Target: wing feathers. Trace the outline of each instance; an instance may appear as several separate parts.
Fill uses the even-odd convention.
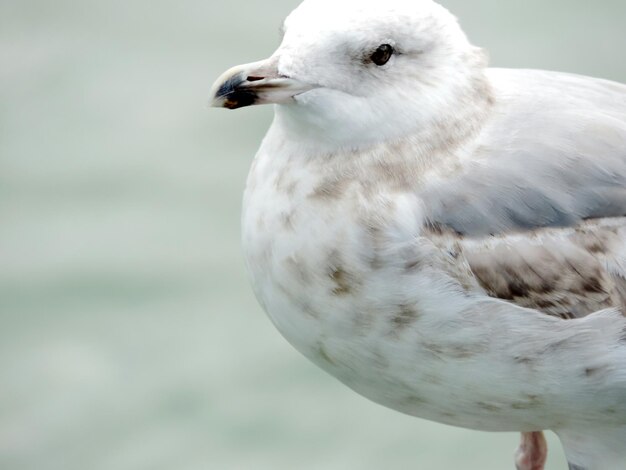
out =
[[[626,313],[626,272],[622,256],[626,249],[626,218],[613,219],[602,219],[584,222],[574,228],[562,229],[539,229],[531,232],[477,239],[464,238],[451,233],[431,233],[430,238],[440,245],[454,246],[463,256],[470,268],[473,278],[489,296],[505,300],[526,308],[534,308],[547,314],[564,318],[580,318],[599,310],[609,308],[618,308]]]

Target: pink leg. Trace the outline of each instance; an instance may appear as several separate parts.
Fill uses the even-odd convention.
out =
[[[544,470],[544,466],[547,458],[547,444],[543,434],[540,430],[539,432],[523,433],[521,435],[521,442],[515,454],[515,461],[517,470]]]

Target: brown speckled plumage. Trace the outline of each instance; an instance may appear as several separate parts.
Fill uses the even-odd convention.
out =
[[[456,261],[457,267],[468,266],[463,275],[454,276],[468,288],[473,280],[490,296],[512,302],[523,307],[534,308],[548,314],[566,319],[583,317],[601,309],[616,307],[626,313],[626,280],[623,275],[610,269],[619,257],[620,241],[626,231],[626,219],[585,221],[571,230],[536,229],[530,234],[518,234],[504,235],[487,239],[474,239],[457,235],[450,230],[439,229],[430,231],[430,238],[440,246],[446,246],[453,250],[460,251],[461,261]]]

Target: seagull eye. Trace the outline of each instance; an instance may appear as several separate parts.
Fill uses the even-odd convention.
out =
[[[390,59],[394,52],[394,50],[392,46],[388,44],[383,44],[377,48],[375,52],[370,56],[371,61],[378,66],[382,66],[386,64]]]

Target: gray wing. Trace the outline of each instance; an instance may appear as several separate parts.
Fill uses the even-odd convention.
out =
[[[473,156],[458,172],[444,181],[434,182],[420,193],[426,207],[428,223],[434,236],[451,241],[461,250],[476,281],[488,295],[566,318],[579,317],[603,308],[626,306],[626,109],[626,86],[606,81],[571,75],[539,71],[491,70],[490,77],[495,87],[497,102],[496,114],[481,137]]]
[[[586,77],[548,72],[494,69],[489,72],[495,87],[497,106],[495,114],[479,141],[471,161],[446,181],[426,187],[421,195],[429,211],[428,216],[431,224],[445,226],[462,235],[477,236],[530,230],[540,227],[569,227],[586,219],[626,215],[626,85]]]

